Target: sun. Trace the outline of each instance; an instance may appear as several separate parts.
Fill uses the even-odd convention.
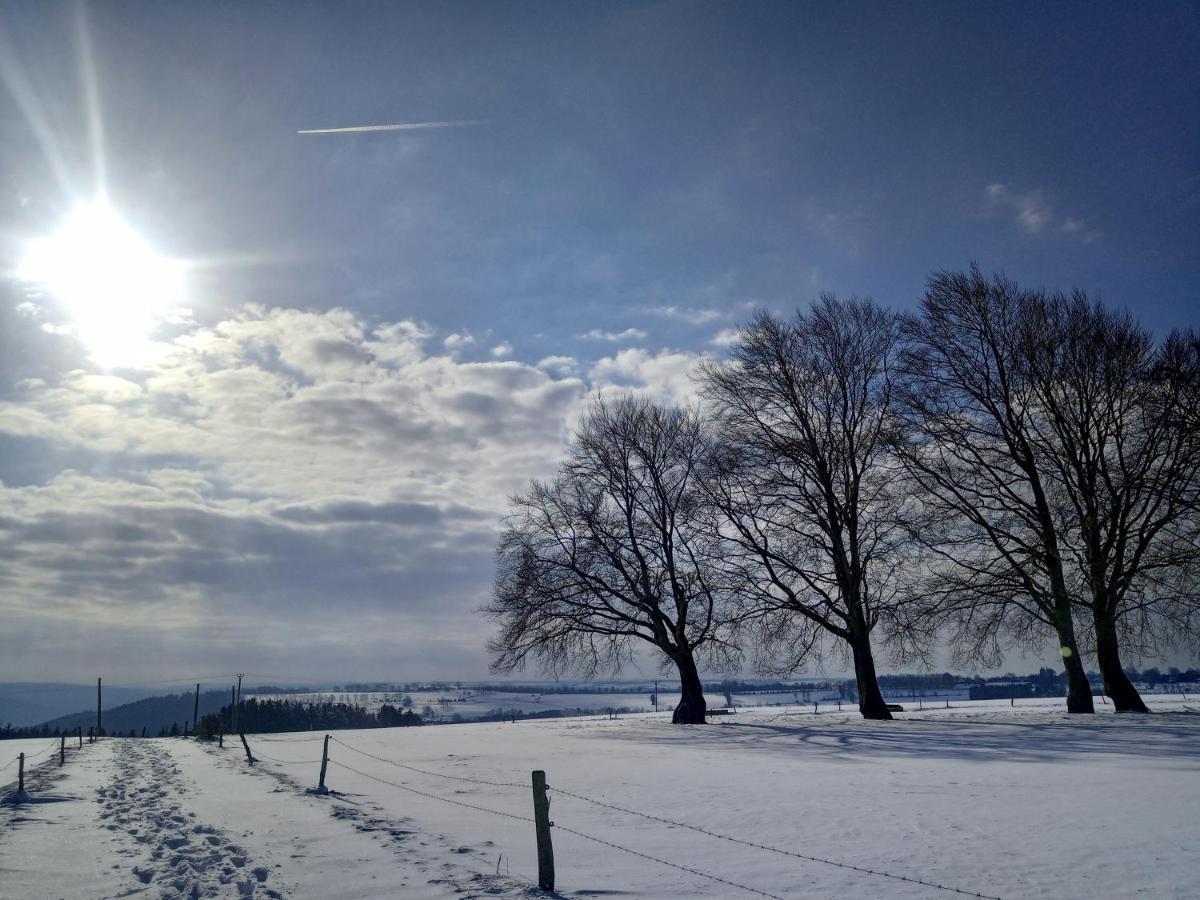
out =
[[[44,290],[62,305],[71,320],[68,330],[77,335],[95,362],[106,367],[135,367],[145,362],[155,345],[151,338],[152,331],[182,301],[184,264],[159,254],[105,202],[96,202],[75,209],[53,234],[30,241],[17,267],[16,276]]]

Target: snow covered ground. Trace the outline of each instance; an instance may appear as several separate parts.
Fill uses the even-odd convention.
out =
[[[248,765],[239,743],[227,740],[224,750],[183,740],[105,740],[72,752],[61,770],[55,753],[42,754],[28,784],[36,803],[0,807],[0,897],[401,897],[538,896],[529,772],[547,771],[560,897],[953,897],[947,887],[1002,898],[1200,897],[1200,856],[1193,845],[1200,821],[1200,713],[1195,703],[1164,697],[1154,698],[1155,716],[1067,717],[1056,700],[996,701],[907,712],[891,723],[866,723],[850,713],[804,707],[751,709],[698,727],[671,726],[668,714],[335,732],[327,780],[333,796],[307,794],[318,778],[321,734],[250,736],[257,763]],[[0,766],[20,749],[43,751],[48,741],[0,743]]]

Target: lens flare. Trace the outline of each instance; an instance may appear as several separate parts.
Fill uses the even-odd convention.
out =
[[[76,209],[54,234],[31,241],[16,270],[17,277],[37,285],[61,303],[71,318],[70,330],[78,336],[95,362],[107,367],[134,367],[147,361],[155,346],[151,338],[152,329],[183,299],[183,263],[161,256],[105,203],[96,203]]]

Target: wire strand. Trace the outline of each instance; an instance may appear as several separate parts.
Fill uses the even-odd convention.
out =
[[[308,738],[271,738],[252,735],[257,742],[280,743],[301,743],[319,741],[324,740],[324,735]]]
[[[523,783],[503,782],[495,782],[471,777],[454,775],[423,769],[375,755],[352,746],[343,742],[335,737],[331,737],[332,741],[343,747],[366,757],[400,768],[435,777],[496,787],[513,788],[523,788],[531,786]]]
[[[565,826],[554,824],[555,830],[565,832],[623,852],[729,886],[773,900],[785,900],[782,897],[693,868],[663,859],[595,837]]]
[[[598,800],[555,787],[549,788],[556,793],[601,807],[665,824],[690,830],[715,838],[771,852],[868,874],[899,880],[945,891],[988,900],[1000,900],[1000,898],[918,879],[819,857],[803,854],[750,841],[711,831],[694,825],[644,813]]]
[[[308,760],[288,760],[276,758],[260,751],[252,751],[252,755],[256,758],[260,758],[280,764],[289,765],[315,765],[320,763],[322,759]]]
[[[330,764],[380,783],[414,794],[457,806],[484,812],[516,820],[527,822],[534,822],[532,818],[476,805],[439,796],[384,779],[375,776],[334,760],[330,758]]]

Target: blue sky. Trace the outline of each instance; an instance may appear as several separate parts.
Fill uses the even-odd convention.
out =
[[[149,366],[100,365],[62,311],[11,276],[0,286],[0,520],[11,530],[0,582],[17,628],[0,637],[0,677],[49,676],[48,647],[79,647],[81,675],[107,659],[87,652],[98,633],[113,648],[152,647],[120,677],[156,674],[163,658],[236,663],[255,646],[245,632],[274,628],[269,672],[334,678],[481,675],[483,624],[467,621],[488,590],[494,529],[506,493],[552,468],[582,402],[607,383],[683,398],[697,353],[719,353],[729,329],[755,306],[787,311],[826,290],[865,294],[898,308],[914,304],[930,270],[979,263],[1030,284],[1095,291],[1160,332],[1194,324],[1200,239],[1200,4],[487,3],[369,4],[106,3],[89,6],[7,3],[0,31],[0,253],[10,274],[29,245],[105,185],[114,208],[162,254],[188,261],[184,308],[155,334],[168,354]],[[408,132],[298,136],[298,129],[462,119],[479,125]]]

